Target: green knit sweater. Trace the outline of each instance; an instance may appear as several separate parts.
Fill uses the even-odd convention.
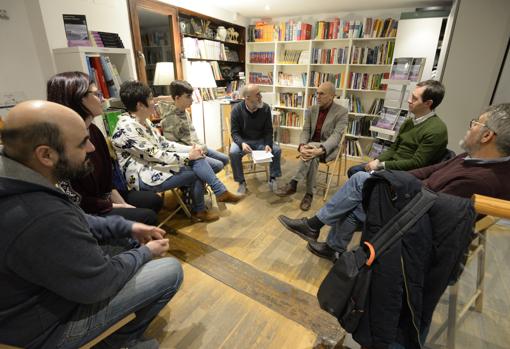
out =
[[[402,125],[399,133],[395,141],[392,146],[382,153],[378,158],[380,161],[385,163],[385,168],[393,170],[408,170],[415,169],[430,165],[438,162],[445,156],[448,140],[447,127],[443,122],[436,114],[425,121],[415,126],[412,119],[406,120]]]

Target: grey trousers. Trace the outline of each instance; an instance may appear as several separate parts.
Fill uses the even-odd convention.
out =
[[[298,182],[306,179],[306,193],[313,194],[313,191],[316,181],[319,163],[319,156],[307,161],[300,160],[299,168],[296,174],[292,179]]]

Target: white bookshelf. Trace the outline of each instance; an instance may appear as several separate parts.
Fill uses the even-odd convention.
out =
[[[58,74],[59,73],[70,71],[80,71],[89,74],[86,59],[87,56],[108,56],[110,60],[116,67],[122,81],[134,80],[133,69],[131,61],[131,52],[129,49],[121,48],[88,47],[70,47],[66,48],[58,48],[53,50],[53,53]]]
[[[305,111],[309,107],[308,101],[316,92],[317,86],[310,86],[310,76],[312,71],[321,73],[344,74],[343,85],[336,88],[336,97],[345,98],[352,94],[361,98],[364,110],[368,111],[373,101],[377,98],[384,98],[385,90],[350,89],[346,84],[350,73],[389,73],[391,69],[391,64],[351,64],[351,55],[353,47],[374,47],[385,42],[395,42],[394,36],[388,38],[355,38],[302,40],[294,41],[246,42],[246,76],[248,81],[252,72],[272,75],[273,84],[257,84],[263,92],[273,92],[276,102],[273,107],[283,110],[293,111],[299,113],[302,126]],[[337,48],[347,48],[346,63],[334,63],[330,64],[318,63],[311,63],[313,48],[322,48],[326,49]],[[293,93],[302,93],[305,105],[301,108],[278,105],[279,94],[284,92]],[[281,63],[282,54],[286,50],[300,50],[309,52],[309,57],[306,63]],[[278,80],[279,72],[297,75],[306,73],[306,86],[284,85]],[[271,63],[250,63],[250,52],[273,52],[275,61]],[[290,131],[290,143],[281,143],[282,147],[289,146],[296,147],[302,127],[287,126],[283,125],[279,128]],[[377,117],[378,115],[363,113],[349,113],[349,118],[368,117]],[[374,137],[349,135],[353,138],[363,139],[366,143]]]

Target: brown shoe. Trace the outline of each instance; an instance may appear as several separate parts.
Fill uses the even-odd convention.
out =
[[[294,187],[289,183],[287,183],[283,188],[279,188],[279,189],[275,191],[275,193],[277,196],[284,197],[292,195],[296,193],[296,188]]]
[[[220,218],[219,215],[216,214],[206,210],[202,211],[196,212],[193,214],[193,218],[203,222],[212,222],[217,220]]]
[[[310,209],[313,199],[313,195],[308,193],[306,193],[302,200],[300,204],[300,209],[304,211],[308,211]]]
[[[216,197],[217,202],[234,203],[236,203],[243,199],[243,196],[239,195],[236,195],[228,191],[226,191],[220,195]]]

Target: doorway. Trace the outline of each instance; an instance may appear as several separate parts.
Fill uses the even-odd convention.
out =
[[[168,83],[164,81],[162,86],[161,75],[165,66],[164,75],[169,74],[168,69],[172,70],[172,78],[178,79],[182,79],[182,70],[180,57],[181,47],[180,33],[178,27],[178,13],[177,8],[154,0],[129,0],[129,4],[130,20],[137,72],[139,80],[147,84],[153,91],[155,95],[168,94]],[[157,65],[158,67],[159,78],[155,78]],[[164,80],[168,81],[168,75]]]

